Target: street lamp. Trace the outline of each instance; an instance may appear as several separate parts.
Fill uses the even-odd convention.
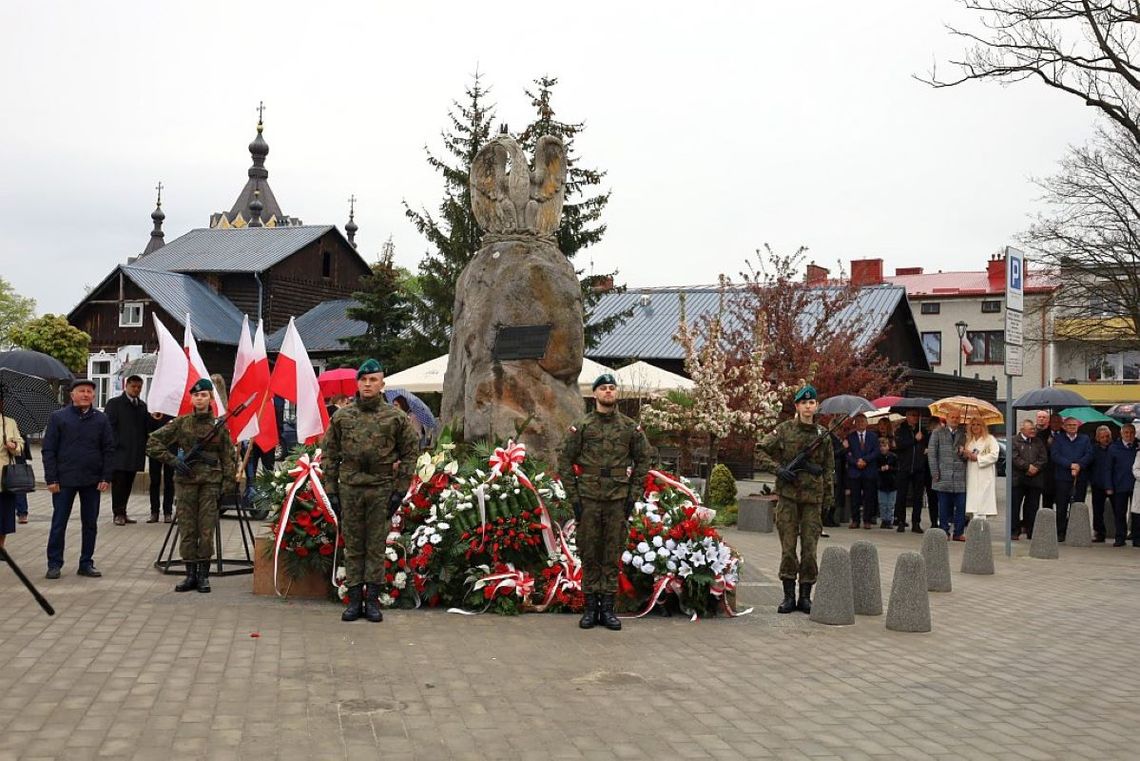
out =
[[[959,347],[958,345],[959,363],[958,374],[961,378],[963,370],[963,360],[964,348],[963,344],[967,330],[968,325],[965,321],[959,320],[955,325],[959,338]]]

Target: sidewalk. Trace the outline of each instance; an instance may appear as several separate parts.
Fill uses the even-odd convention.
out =
[[[0,759],[226,759],[491,758],[1066,759],[1131,759],[1140,689],[1127,665],[1140,635],[1140,548],[1063,549],[1060,561],[1030,560],[1023,540],[1009,559],[995,542],[996,576],[958,575],[963,544],[950,544],[954,592],[931,595],[934,632],[916,635],[887,632],[882,617],[860,617],[855,627],[821,627],[801,614],[777,616],[779,544],[775,534],[725,533],[748,563],[739,591],[740,607],[759,606],[738,620],[643,619],[627,622],[624,632],[579,631],[572,616],[465,617],[438,611],[393,611],[378,625],[340,622],[337,604],[252,596],[250,576],[216,577],[212,595],[172,593],[177,577],[160,575],[152,566],[168,527],[162,524],[115,527],[104,497],[96,559],[103,579],[75,576],[80,524],[73,514],[63,579],[43,580],[50,501],[43,490],[31,496],[31,521],[8,539],[8,549],[59,611],[49,619],[5,566],[0,569]],[[879,546],[885,601],[897,554],[920,547],[920,535],[840,528],[822,546],[869,538]],[[131,498],[130,515],[143,519],[149,510],[142,495]],[[236,523],[224,521],[230,548],[236,550]]]

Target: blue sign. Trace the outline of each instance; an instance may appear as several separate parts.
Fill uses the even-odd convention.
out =
[[[1005,251],[1006,259],[1006,309],[1021,312],[1023,308],[1023,302],[1025,271],[1025,260],[1024,253],[1014,247],[1006,247]]]

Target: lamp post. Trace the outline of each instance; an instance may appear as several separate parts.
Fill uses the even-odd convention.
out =
[[[958,374],[961,378],[963,370],[963,358],[964,350],[963,343],[967,331],[968,325],[965,321],[959,320],[955,325],[959,339],[958,353],[959,355],[959,363]]]

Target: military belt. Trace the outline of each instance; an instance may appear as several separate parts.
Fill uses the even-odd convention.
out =
[[[582,475],[595,475],[608,478],[626,475],[626,468],[622,467],[617,468],[601,467],[593,467],[591,468],[580,466]]]

